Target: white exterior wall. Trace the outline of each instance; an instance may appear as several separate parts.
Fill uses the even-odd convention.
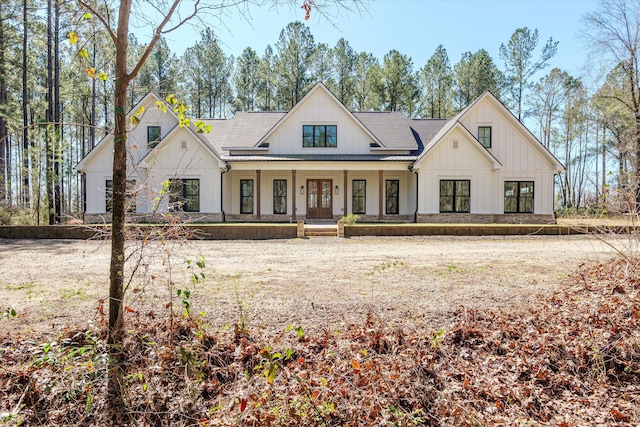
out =
[[[468,139],[467,135],[456,129],[438,144],[420,162],[418,175],[419,213],[439,213],[439,202],[440,180],[470,180],[470,213],[494,213],[493,209],[495,197],[495,175],[492,169],[492,165],[484,155],[474,146],[475,142]],[[458,148],[454,148],[454,141],[458,141]]]
[[[470,214],[504,214],[504,181],[534,181],[534,214],[553,214],[553,193],[554,165],[544,151],[544,149],[527,131],[522,129],[504,109],[496,104],[488,97],[479,102],[460,119],[460,123],[472,134],[477,137],[479,126],[492,126],[492,147],[487,150],[503,165],[494,171],[491,164],[480,152],[476,142],[471,140],[462,131],[455,129],[434,147],[416,166],[419,170],[419,213],[439,213],[439,180],[444,179],[469,179],[471,193]],[[458,140],[459,146],[458,150],[453,148],[453,140]]]
[[[177,128],[177,119],[170,113],[163,113],[155,105],[155,98],[151,97],[146,100],[145,106],[146,110],[140,123],[129,131],[127,142],[127,180],[136,180],[136,213],[151,213],[164,181],[173,178],[191,178],[200,180],[200,213],[221,213],[220,180],[222,164],[189,130]],[[86,214],[106,214],[106,204],[105,189],[106,181],[112,179],[113,148],[113,136],[108,136],[86,160]],[[147,144],[147,126],[161,126],[161,141],[156,150],[146,158],[144,168],[138,164],[149,151]],[[160,210],[166,210],[168,200],[163,200],[160,204]]]
[[[138,202],[139,208],[143,208],[143,212],[152,212],[153,204],[159,192],[163,187],[163,181],[173,179],[200,179],[200,213],[221,213],[221,201],[220,197],[221,185],[221,164],[204,145],[185,129],[180,129],[170,140],[164,141],[145,161],[148,172],[148,185],[149,191],[145,198]],[[165,197],[159,205],[161,210],[166,210],[168,201]]]
[[[147,147],[147,126],[161,126],[161,140],[165,138],[168,133],[177,126],[177,120],[171,113],[164,113],[158,109],[154,102],[148,104],[139,124],[131,128],[128,134],[128,147],[132,160],[137,163],[150,151]]]
[[[112,180],[113,156],[112,139],[105,142],[96,154],[91,164],[91,170],[86,171],[86,213],[91,214],[100,214],[106,212],[106,180]],[[135,180],[137,186],[146,181],[146,175],[144,170],[134,168],[130,157],[127,158],[128,180]],[[144,203],[140,195],[136,199],[136,211],[143,209]]]
[[[554,166],[544,152],[544,148],[527,132],[514,123],[515,118],[507,116],[501,106],[496,105],[492,100],[486,98],[474,105],[460,121],[471,133],[477,136],[479,126],[492,126],[492,146],[489,150],[503,165],[494,180],[494,191],[496,195],[492,208],[494,213],[504,213],[504,181],[534,181],[534,214],[553,214]]]
[[[333,155],[344,154],[371,154],[370,143],[375,141],[354,121],[353,117],[346,112],[323,90],[318,90],[286,117],[286,122],[283,122],[267,140],[269,144],[269,154],[295,154],[318,155],[329,154]],[[337,125],[337,147],[302,147],[302,125]]]

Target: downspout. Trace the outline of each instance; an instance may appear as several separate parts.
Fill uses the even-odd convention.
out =
[[[225,167],[222,172],[221,174],[220,193],[221,208],[222,220],[223,223],[226,222],[226,216],[224,210],[224,201],[223,182],[223,178],[224,174],[228,172],[231,168],[229,165],[225,165]]]
[[[87,199],[86,178],[86,172],[82,171],[84,172],[81,172],[81,183],[82,205],[83,223],[84,221],[86,216],[87,204]]]
[[[419,200],[419,178],[416,171],[413,167],[414,166],[409,166],[409,170],[410,172],[415,174],[416,176],[416,186],[415,199],[416,206],[414,214],[414,223],[417,223],[418,202]]]

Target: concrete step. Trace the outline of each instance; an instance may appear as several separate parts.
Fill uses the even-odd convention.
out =
[[[313,227],[305,227],[305,236],[309,237],[330,236],[337,237],[337,227],[321,227],[315,226]]]

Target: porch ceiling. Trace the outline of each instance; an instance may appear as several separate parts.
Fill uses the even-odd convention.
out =
[[[405,171],[409,170],[414,160],[392,161],[349,161],[345,160],[341,161],[316,161],[312,162],[290,161],[282,160],[284,161],[237,161],[229,162],[232,170],[305,170],[342,171],[344,170]]]

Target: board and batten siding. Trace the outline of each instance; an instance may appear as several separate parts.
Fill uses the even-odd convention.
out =
[[[418,175],[418,190],[420,194],[418,213],[439,213],[439,202],[440,180],[470,180],[470,213],[494,213],[493,209],[494,191],[495,187],[494,183],[495,175],[492,169],[492,164],[479,150],[475,142],[470,140],[460,130],[456,129],[441,141],[420,161]],[[454,148],[454,141],[457,141],[457,148]]]
[[[481,100],[475,105],[459,120],[473,135],[478,136],[478,126],[492,126],[492,147],[488,150],[503,165],[496,173],[497,177],[494,181],[494,191],[496,195],[494,199],[493,208],[494,213],[504,213],[504,181],[534,181],[534,214],[553,214],[554,210],[553,201],[555,166],[550,160],[544,148],[527,130],[522,128],[513,116],[508,116],[503,107],[495,103],[498,102],[488,97]]]
[[[328,154],[332,155],[351,154],[371,154],[370,145],[374,141],[358,124],[351,115],[337,105],[335,100],[331,99],[326,92],[318,90],[295,109],[267,140],[269,144],[269,154],[319,155]],[[302,147],[302,129],[303,125],[337,125],[337,147]]]
[[[164,180],[179,179],[200,179],[200,213],[221,213],[221,201],[220,197],[222,165],[203,144],[186,129],[181,129],[173,135],[170,140],[165,141],[152,153],[144,161],[148,171],[147,183],[150,190],[149,195],[139,202],[139,206],[144,203],[143,212],[152,212],[155,199],[162,188]],[[168,201],[166,197],[160,203],[161,210],[166,210]]]
[[[471,140],[460,129],[455,129],[434,147],[418,164],[420,201],[418,212],[423,213],[439,213],[439,181],[443,179],[469,179],[471,195],[470,204],[470,213],[483,214],[504,214],[504,181],[534,181],[534,214],[553,214],[553,200],[555,165],[548,154],[538,141],[512,117],[507,116],[508,112],[489,97],[482,99],[459,118],[459,122],[472,134],[477,137],[479,126],[492,126],[492,146],[488,150],[502,165],[493,170],[491,163],[480,152],[476,142]],[[453,148],[453,140],[458,140],[458,149]]]

